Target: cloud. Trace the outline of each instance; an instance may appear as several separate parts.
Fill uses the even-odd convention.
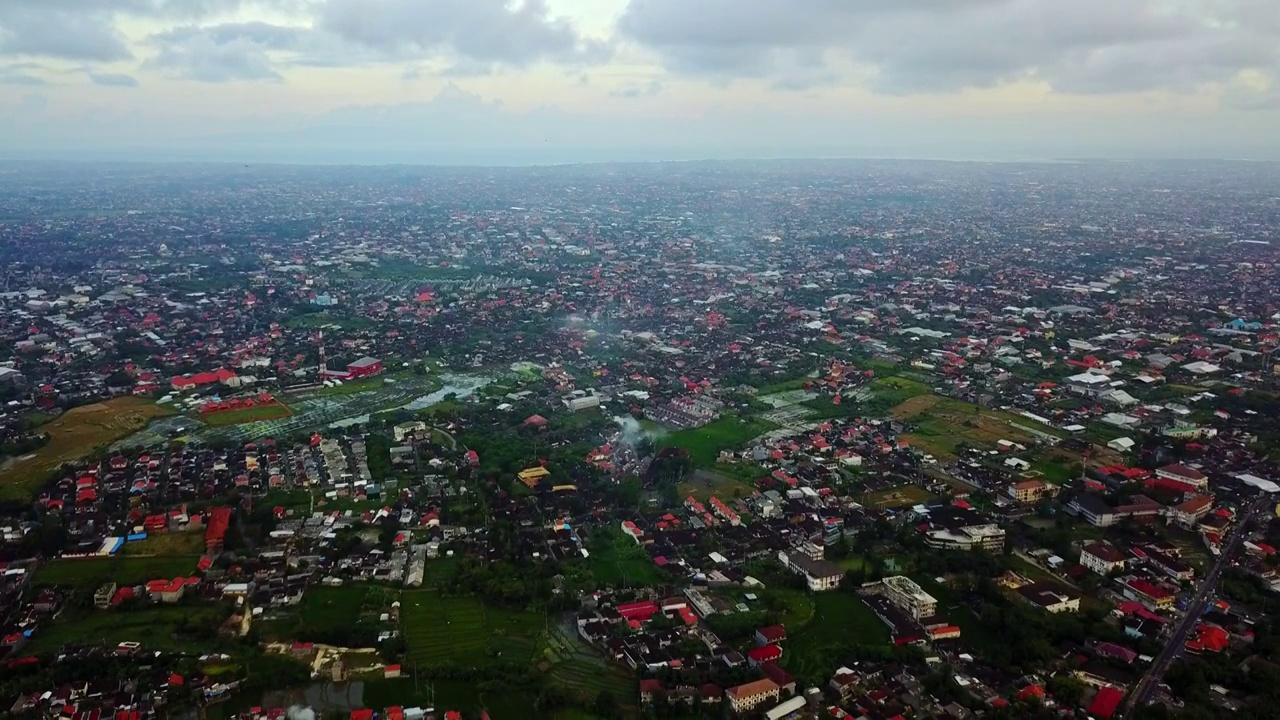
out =
[[[251,35],[221,36],[214,29],[184,30],[161,34],[153,38],[159,49],[157,53],[146,61],[145,67],[162,71],[179,78],[201,82],[216,83],[235,81],[282,81],[283,77],[276,69],[268,53],[270,45]]]
[[[609,44],[584,38],[569,20],[551,15],[546,0],[525,0],[520,3],[494,0],[322,0],[316,11],[317,27],[357,45],[377,51],[389,57],[447,57],[455,59],[461,72],[497,65],[524,67],[543,61],[570,64],[588,64],[606,61],[613,51]]]
[[[1023,80],[1046,82],[1056,90],[1073,93],[1114,93],[1162,89],[1182,92],[1195,90],[1207,83],[1224,83],[1244,68],[1280,69],[1280,4],[1272,0],[1070,0],[757,0],[747,3],[730,0],[631,0],[618,23],[621,36],[655,52],[669,71],[727,81],[744,78],[768,79],[778,88],[833,84],[852,72],[864,74],[873,89],[888,94],[940,93]],[[822,65],[797,76],[786,70],[821,55]]]
[[[7,0],[0,2],[0,55],[44,57],[81,61],[109,62],[130,59],[132,54],[107,12],[91,10],[80,12],[60,8],[57,0],[47,8],[25,5],[19,0],[12,4]]]
[[[164,21],[191,21],[234,12],[243,7],[263,7],[281,10],[301,10],[308,0],[0,0],[0,55],[45,57],[77,61],[109,62],[132,59],[133,54],[118,27],[119,18],[132,17]]]
[[[611,96],[623,98],[631,98],[652,97],[661,93],[665,87],[658,80],[653,80],[647,83],[627,85],[610,92]]]
[[[34,87],[47,85],[47,81],[32,72],[44,71],[42,67],[35,63],[13,63],[0,67],[0,85],[23,86]]]
[[[139,86],[137,79],[130,75],[115,73],[103,73],[89,72],[88,74],[91,81],[96,85],[110,87],[134,88]]]

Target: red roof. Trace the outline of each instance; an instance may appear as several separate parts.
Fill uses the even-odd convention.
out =
[[[759,663],[777,659],[781,657],[783,653],[782,648],[777,645],[771,644],[750,649],[746,652],[748,658],[753,661]]]
[[[1099,689],[1088,709],[1089,714],[1098,718],[1107,719],[1113,716],[1124,696],[1122,691],[1110,686],[1106,686]]]

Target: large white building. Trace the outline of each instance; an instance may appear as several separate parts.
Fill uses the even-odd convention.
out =
[[[1080,558],[1080,564],[1094,573],[1105,576],[1114,570],[1121,570],[1125,568],[1127,558],[1123,553],[1109,543],[1100,541],[1087,544],[1081,549]]]
[[[892,603],[914,619],[918,620],[935,615],[937,607],[937,600],[923,590],[920,586],[910,579],[904,576],[893,576],[884,578],[882,582],[884,589],[884,596]]]

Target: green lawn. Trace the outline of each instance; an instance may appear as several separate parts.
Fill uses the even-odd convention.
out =
[[[199,555],[165,555],[152,557],[124,556],[97,558],[57,559],[50,561],[36,571],[32,579],[35,585],[54,585],[95,589],[108,581],[124,586],[143,584],[151,580],[184,577],[195,574]]]
[[[376,711],[391,706],[412,707],[434,707],[440,710],[457,710],[465,717],[478,717],[481,710],[485,710],[493,720],[517,720],[527,717],[537,717],[530,711],[536,697],[530,692],[505,690],[487,692],[480,687],[480,683],[453,680],[404,679],[371,679],[364,683],[363,705]]]
[[[864,494],[860,500],[864,506],[878,509],[908,507],[934,500],[937,498],[918,485],[903,485],[896,487]]]
[[[754,438],[777,428],[775,424],[759,419],[744,420],[736,417],[725,417],[703,427],[683,430],[672,433],[662,438],[658,443],[663,447],[676,447],[686,450],[697,465],[707,467],[715,465],[721,451],[738,448]]]
[[[814,683],[830,677],[841,657],[857,646],[889,647],[892,643],[889,630],[862,600],[851,593],[833,591],[816,594],[814,598],[815,608],[813,618],[799,631],[790,635],[784,645],[784,653],[781,664],[792,673]]]
[[[53,622],[38,629],[24,652],[32,655],[55,651],[64,644],[91,645],[102,643],[113,645],[123,642],[139,642],[149,649],[200,652],[207,652],[211,646],[210,631],[215,631],[228,615],[226,609],[219,607],[181,607],[160,606],[134,610],[93,610],[75,613],[67,610]]]
[[[532,657],[546,624],[544,614],[522,610],[514,610],[485,603],[478,598],[470,596],[444,596],[433,590],[413,590],[402,593],[402,631],[406,639],[412,661],[424,666],[447,664],[480,668],[489,658],[506,662],[527,663]]]
[[[791,379],[763,385],[757,385],[757,396],[762,396],[803,389],[806,383],[814,381],[814,377],[806,375],[801,377]]]

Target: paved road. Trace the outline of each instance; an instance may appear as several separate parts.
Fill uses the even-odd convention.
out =
[[[1248,535],[1246,526],[1266,504],[1266,499],[1259,499],[1252,504],[1232,531],[1215,563],[1201,581],[1192,599],[1187,605],[1184,616],[1173,632],[1164,648],[1130,695],[1124,710],[1124,716],[1130,715],[1135,708],[1149,703],[1152,695],[1159,686],[1165,673],[1185,648],[1185,644],[1204,612],[1222,575],[1230,565],[1230,561]]]

